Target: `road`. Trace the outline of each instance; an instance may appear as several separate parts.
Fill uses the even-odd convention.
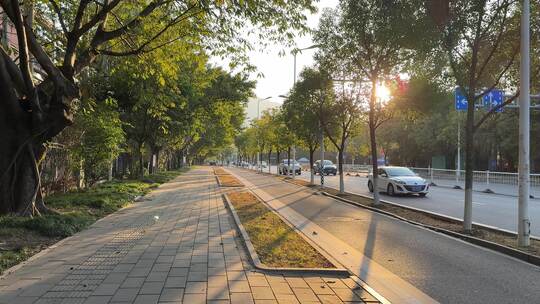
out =
[[[494,252],[379,214],[318,195],[314,195],[304,188],[278,181],[270,176],[257,174],[253,172],[236,168],[229,168],[234,173],[240,175],[258,188],[263,190],[347,244],[360,251],[366,256],[436,300],[442,303],[540,303],[540,268]]]
[[[477,192],[473,192],[473,221],[478,223],[516,232],[517,228],[517,198],[512,196]],[[391,197],[385,194],[381,195],[382,199],[404,205],[461,219],[463,218],[463,214],[464,194],[463,190],[458,190],[445,187],[431,187],[430,192],[427,197],[423,198],[415,196],[407,196]],[[344,176],[345,190],[352,193],[372,196],[367,187],[367,178],[364,176]],[[529,212],[531,223],[531,235],[540,236],[540,199],[531,199],[529,205]],[[339,190],[339,176],[325,176],[325,185]],[[303,171],[301,176],[296,177],[309,181],[310,177],[309,171]],[[276,166],[271,166],[272,173],[276,173]],[[320,177],[316,175],[316,183],[319,183]]]

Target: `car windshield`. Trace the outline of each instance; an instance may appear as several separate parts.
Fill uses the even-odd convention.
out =
[[[326,165],[333,165],[332,161],[328,160],[324,160],[323,164]]]
[[[402,167],[398,167],[396,168],[385,168],[385,170],[389,176],[415,176],[416,174],[414,172],[407,168]]]

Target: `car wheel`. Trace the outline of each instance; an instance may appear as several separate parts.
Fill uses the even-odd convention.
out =
[[[373,193],[374,192],[373,185],[371,181],[368,181],[368,186],[369,192]]]
[[[424,197],[428,194],[426,193],[419,193],[420,198],[421,197]]]
[[[392,184],[388,184],[387,189],[387,193],[389,196],[393,196],[395,195],[394,186]]]
[[[338,174],[336,173],[332,174],[335,176]]]

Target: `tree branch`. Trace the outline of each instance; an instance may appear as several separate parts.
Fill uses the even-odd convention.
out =
[[[32,78],[32,73],[30,68],[29,59],[28,48],[24,23],[18,0],[11,0],[13,12],[12,10],[14,18],[11,20],[15,26],[17,34],[19,57],[19,64],[22,76],[25,86],[27,95],[32,96],[34,92],[34,86]]]
[[[65,19],[58,4],[57,2],[56,4],[56,0],[48,0],[56,14],[57,14],[59,21],[59,22],[64,33],[67,37],[68,31],[68,30],[65,23]]]

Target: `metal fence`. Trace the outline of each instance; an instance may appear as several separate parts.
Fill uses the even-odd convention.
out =
[[[518,173],[489,171],[473,171],[473,181],[476,182],[488,184],[518,185]],[[465,178],[465,171],[463,170],[458,171],[456,170],[443,169],[425,168],[410,168],[424,178],[431,180],[453,180],[457,183],[464,182]],[[540,186],[540,174],[530,174],[530,186]]]
[[[432,181],[435,180],[445,180],[454,181],[457,183],[464,183],[465,179],[465,170],[459,170],[461,171],[446,169],[424,168],[419,168],[411,167],[412,170],[424,178]],[[484,171],[473,171],[473,180],[478,183],[493,184],[518,185],[518,173],[508,172]],[[372,167],[368,165],[344,164],[343,166],[345,172],[356,173],[368,173]],[[530,174],[530,185],[534,187],[540,187],[540,174]]]

